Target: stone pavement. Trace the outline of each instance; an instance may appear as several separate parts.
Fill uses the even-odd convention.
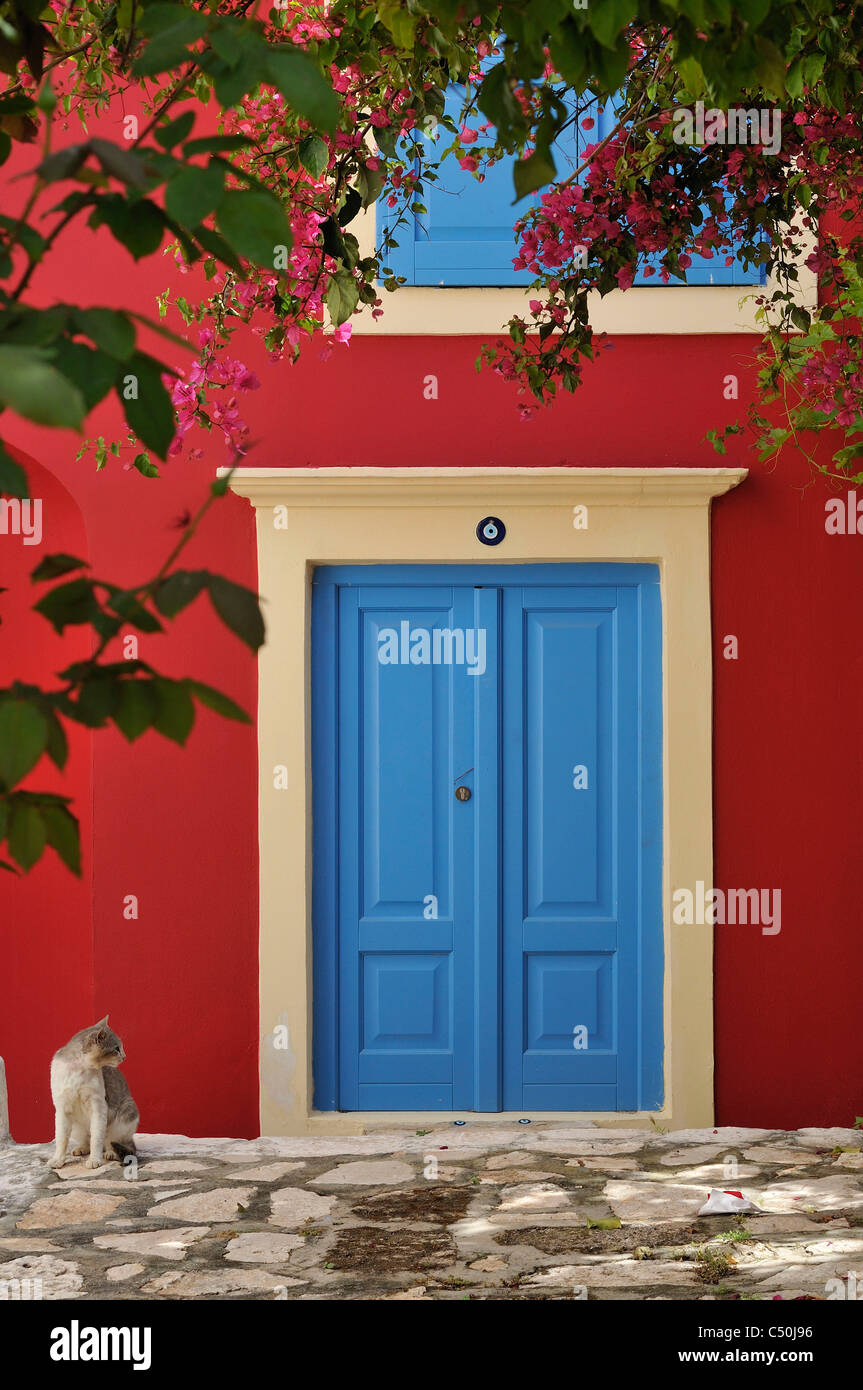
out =
[[[139,1163],[128,1180],[117,1163],[91,1173],[77,1160],[56,1173],[46,1166],[50,1145],[0,1147],[0,1298],[151,1299],[727,1299],[863,1298],[863,1132],[856,1129],[654,1131],[573,1127],[560,1123],[442,1123],[429,1131],[383,1130],[353,1137],[238,1140],[139,1135]],[[710,1189],[736,1188],[762,1211],[698,1218]]]

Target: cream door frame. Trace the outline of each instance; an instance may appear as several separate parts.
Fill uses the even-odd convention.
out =
[[[740,468],[555,468],[332,468],[238,468],[229,486],[256,507],[260,588],[268,626],[259,666],[260,962],[261,1134],[358,1133],[371,1126],[441,1122],[443,1113],[315,1113],[312,1106],[312,946],[311,877],[312,835],[310,612],[312,571],[319,564],[623,561],[656,563],[660,568],[663,646],[663,908],[665,939],[665,1105],[652,1118],[668,1128],[699,1128],[713,1124],[713,948],[711,927],[671,925],[673,890],[712,882],[710,502],[746,478]],[[649,1114],[566,1114],[566,1123],[649,1126]],[[508,529],[504,543],[491,549],[477,542],[474,527],[487,513],[502,516]],[[588,529],[574,529],[573,507],[587,505]],[[507,1116],[470,1114],[461,1118],[499,1122]],[[287,788],[277,788],[278,768],[287,768]],[[557,1113],[532,1118],[564,1119]]]

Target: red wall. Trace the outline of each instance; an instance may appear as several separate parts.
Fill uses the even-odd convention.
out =
[[[863,1109],[863,1033],[858,1020],[863,962],[856,876],[863,797],[857,719],[863,677],[858,615],[863,536],[827,536],[823,525],[827,487],[790,451],[776,468],[760,467],[736,439],[724,461],[702,442],[706,430],[739,419],[752,384],[751,338],[623,338],[588,371],[585,386],[527,424],[519,421],[511,388],[474,366],[481,339],[359,339],[321,364],[316,347],[296,367],[268,365],[257,340],[246,337],[235,353],[258,370],[263,389],[243,401],[255,443],[248,462],[268,466],[609,465],[748,465],[753,476],[713,509],[716,886],[782,889],[782,932],[764,937],[756,926],[716,929],[716,1065],[718,1122],[762,1126],[849,1124]],[[81,885],[47,857],[25,880],[0,882],[4,969],[0,991],[0,1050],[8,1061],[13,1132],[18,1141],[49,1137],[48,1061],[72,1032],[108,1010],[130,1056],[126,1069],[146,1130],[253,1135],[257,1132],[257,889],[256,746],[253,732],[203,711],[184,751],[151,732],[132,748],[111,729],[76,742],[70,780],[88,831],[91,776],[94,830]],[[81,515],[94,571],[118,583],[151,577],[177,535],[171,520],[196,506],[224,453],[213,439],[199,464],[180,457],[165,465],[161,482],[73,458],[78,441],[16,423],[10,437],[61,480],[81,514],[46,483],[46,549],[82,550]],[[154,297],[170,280],[165,259],[137,268],[106,234],[80,231],[61,260],[40,269],[36,283],[40,295],[152,310]],[[139,636],[141,655],[172,675],[191,674],[223,688],[250,711],[256,700],[254,663],[201,599],[160,637]],[[255,584],[254,527],[249,505],[230,496],[212,513],[186,560]],[[68,660],[42,619],[9,618],[19,580],[0,598],[0,649],[10,672],[26,660],[48,674]],[[0,535],[0,582],[22,563],[20,540]],[[89,431],[117,429],[111,407],[98,411]],[[724,377],[740,375],[740,401],[723,400]],[[723,635],[738,636],[739,660],[722,659]],[[123,920],[123,898],[138,895],[139,921]],[[423,380],[438,376],[438,400],[424,399]]]

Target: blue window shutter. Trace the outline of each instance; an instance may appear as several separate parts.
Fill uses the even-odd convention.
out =
[[[384,227],[395,235],[400,245],[384,254],[383,264],[412,286],[471,286],[490,287],[529,286],[536,277],[530,271],[516,271],[512,265],[519,249],[513,231],[514,223],[532,204],[535,194],[514,204],[512,161],[506,158],[488,170],[482,183],[451,156],[441,165],[438,182],[424,182],[421,201],[428,210],[424,215],[406,212],[396,228],[398,209],[385,211]],[[607,102],[593,113],[596,124],[589,132],[571,127],[555,145],[555,161],[559,178],[578,167],[585,145],[596,143],[612,131],[617,119],[614,103]],[[695,255],[685,277],[688,285],[760,285],[766,280],[762,267],[746,269],[738,259],[728,267],[722,254],[709,258]],[[454,86],[447,95],[447,113],[457,120],[464,100],[464,87]],[[658,271],[647,278],[640,269],[634,280],[636,286],[664,287]],[[672,278],[667,287],[683,288],[682,282]],[[658,255],[649,262],[659,267],[662,258]],[[439,137],[449,142],[448,131]],[[472,149],[487,142],[480,139]]]

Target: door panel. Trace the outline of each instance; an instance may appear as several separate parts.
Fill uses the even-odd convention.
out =
[[[628,565],[326,567],[316,572],[313,591],[315,1004],[316,1106],[343,1109],[608,1110],[658,1107],[662,1099],[659,592],[656,567]],[[470,797],[456,800],[456,785],[468,788]]]
[[[453,833],[453,761],[473,752],[472,712],[454,685],[469,679],[464,668],[410,662],[411,633],[464,628],[469,592],[440,587],[410,589],[365,585],[340,590],[340,931],[341,1060],[339,1097],[341,1109],[450,1109],[472,1104],[472,990],[470,861],[464,847]]]

